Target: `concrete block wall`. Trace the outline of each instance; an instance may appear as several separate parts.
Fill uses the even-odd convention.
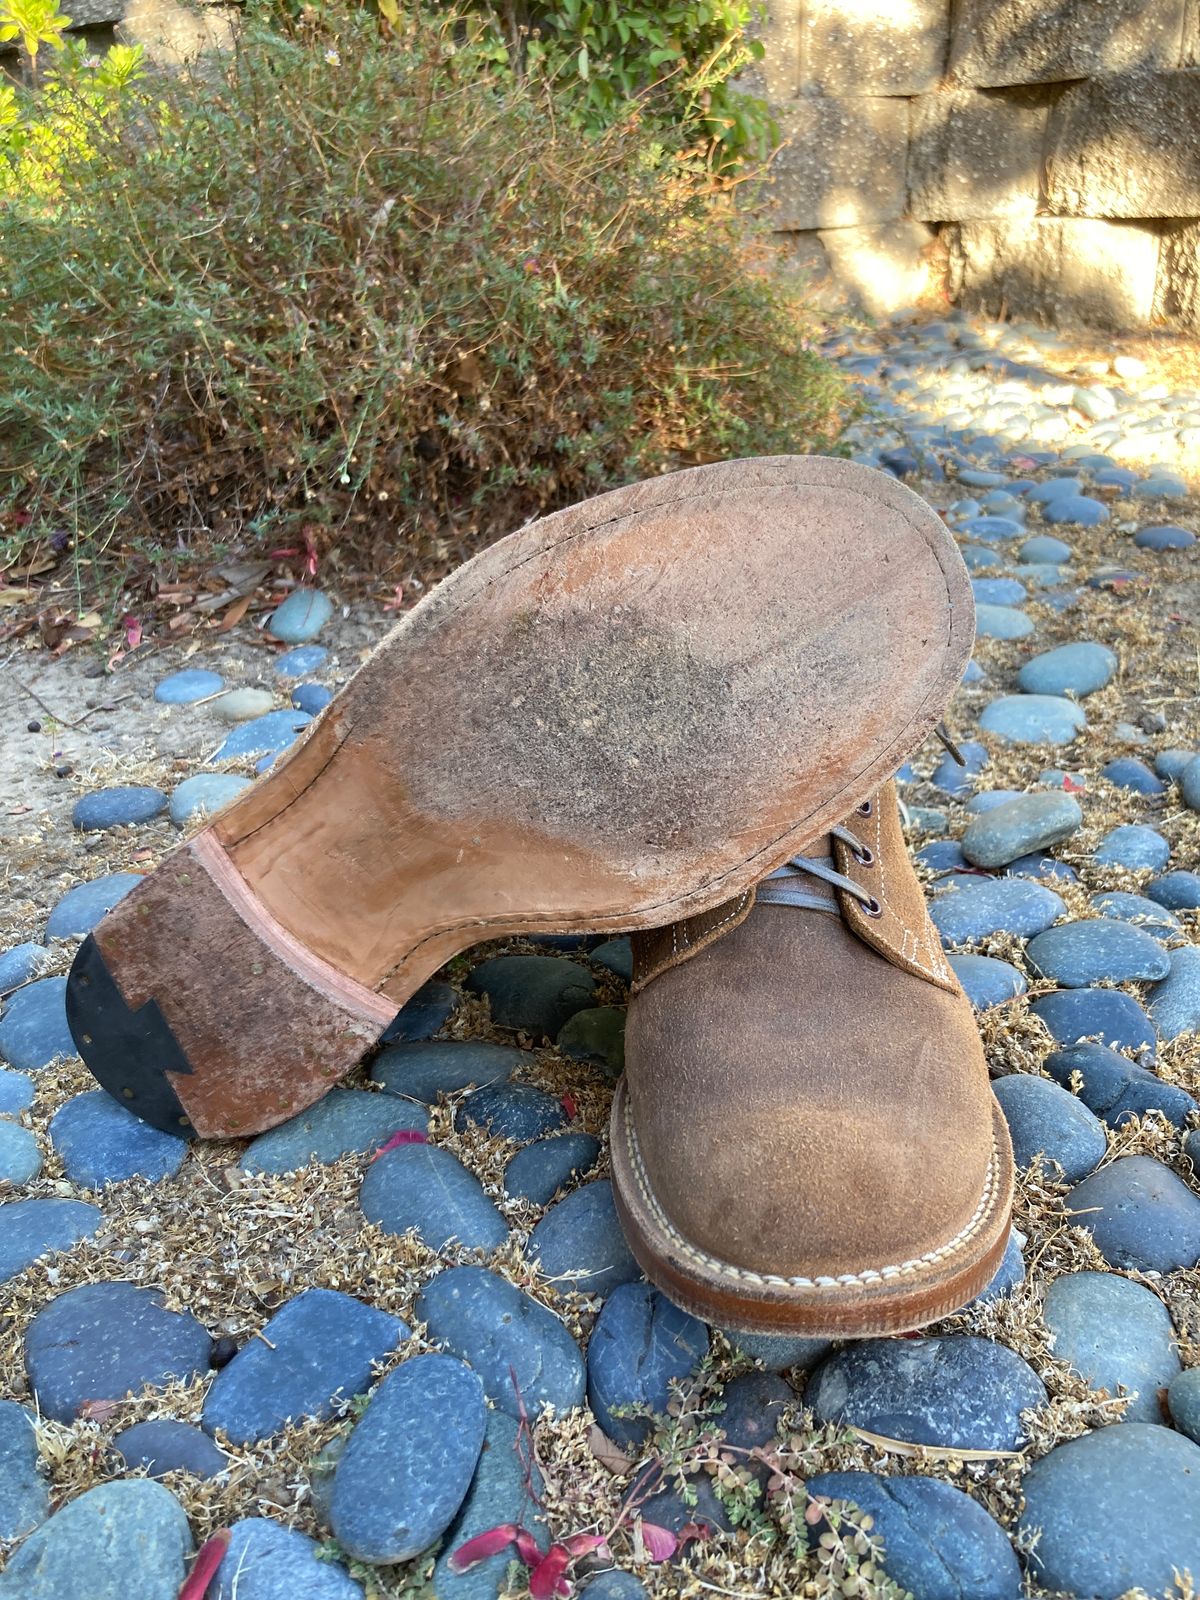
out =
[[[766,54],[746,83],[770,99],[786,143],[777,159],[766,205],[796,264],[878,314],[944,298],[985,312],[1123,328],[1170,324],[1200,332],[1200,0],[769,0],[761,32]]]

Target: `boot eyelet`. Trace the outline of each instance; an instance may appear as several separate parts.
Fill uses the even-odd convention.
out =
[[[874,852],[868,846],[862,845],[852,852],[857,863],[862,866],[867,867],[874,866],[876,859]]]
[[[879,918],[883,912],[883,907],[880,901],[876,898],[872,897],[869,902],[863,903],[863,910],[865,915],[874,919]]]
[[[857,814],[867,817],[872,815],[873,806],[871,800],[866,800],[856,808]]]

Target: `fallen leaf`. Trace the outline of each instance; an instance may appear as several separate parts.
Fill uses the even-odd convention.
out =
[[[641,1537],[651,1561],[657,1563],[669,1560],[676,1552],[679,1547],[679,1541],[676,1535],[664,1527],[642,1520],[639,1525]]]
[[[629,1472],[635,1464],[633,1458],[625,1454],[603,1431],[598,1425],[593,1423],[589,1429],[587,1438],[589,1447],[595,1458],[611,1473],[619,1475]]]
[[[851,1427],[850,1431],[864,1442],[887,1452],[911,1457],[920,1456],[941,1460],[964,1462],[988,1460],[1017,1459],[1024,1453],[1016,1450],[968,1450],[919,1444],[889,1437],[857,1427]]]
[[[215,631],[219,634],[227,632],[243,619],[250,606],[252,598],[252,593],[247,593],[229,607]]]
[[[479,1563],[501,1552],[516,1541],[520,1530],[512,1523],[505,1523],[480,1533],[456,1548],[449,1557],[448,1566],[451,1572],[458,1574],[466,1572]]]
[[[570,1594],[570,1587],[565,1578],[565,1572],[573,1557],[564,1544],[554,1543],[530,1573],[528,1584],[531,1600],[552,1600],[555,1595]]]
[[[191,1571],[180,1588],[177,1600],[202,1600],[223,1559],[230,1541],[230,1531],[226,1529],[218,1532],[205,1541],[198,1552]]]
[[[372,1161],[376,1160],[386,1153],[406,1145],[428,1143],[427,1135],[423,1131],[415,1129],[397,1131],[383,1144],[376,1151],[372,1157]]]
[[[76,1415],[82,1419],[103,1422],[110,1418],[119,1408],[120,1402],[116,1400],[98,1398],[96,1399],[86,1399],[80,1403],[76,1409]]]

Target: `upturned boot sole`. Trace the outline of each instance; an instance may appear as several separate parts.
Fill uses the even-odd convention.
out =
[[[657,927],[728,901],[808,844],[888,776],[933,727],[967,660],[973,632],[970,585],[947,529],[920,498],[882,472],[838,460],[784,456],[697,467],[609,493],[531,524],[465,563],[399,623],[303,738],[261,781],[176,850],[99,924],[80,949],[67,986],[68,1021],[85,1063],[116,1099],[157,1127],[209,1137],[250,1135],[301,1112],[353,1067],[417,987],[459,950],[495,937]]]

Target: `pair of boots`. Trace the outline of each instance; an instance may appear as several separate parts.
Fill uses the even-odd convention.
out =
[[[413,991],[454,953],[487,939],[525,934],[634,930],[634,983],[611,1137],[613,1183],[622,1223],[646,1275],[679,1305],[727,1329],[855,1337],[916,1328],[969,1301],[995,1274],[1008,1237],[1013,1161],[969,1005],[945,961],[904,846],[891,774],[938,722],[971,651],[974,609],[966,572],[945,526],[923,501],[888,476],[844,461],[782,457],[698,467],[610,493],[531,524],[469,561],[406,616],[289,755],[122,900],[80,948],[68,985],[68,1018],[91,1071],[123,1104],[159,1127],[208,1137],[249,1135],[299,1113],[351,1068]]]

